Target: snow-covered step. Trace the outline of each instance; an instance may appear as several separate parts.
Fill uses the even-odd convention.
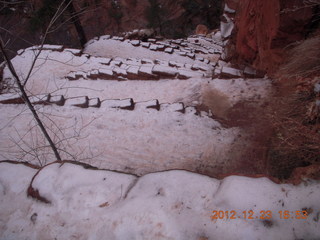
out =
[[[141,58],[141,63],[144,64],[146,64],[153,65],[154,63],[151,59],[143,58],[142,60]]]
[[[101,79],[108,80],[112,80],[117,78],[114,75],[113,68],[109,68],[111,69],[99,69],[99,78]]]
[[[173,77],[174,77],[178,74],[178,70],[175,68],[167,66],[159,65],[155,65],[152,70],[152,73],[155,74],[162,76]]]
[[[184,113],[185,111],[184,104],[182,103],[173,103],[171,104],[160,104],[160,111],[171,112],[179,112]]]
[[[134,102],[132,98],[128,98],[130,99],[114,100],[115,99],[109,100],[105,100],[101,102],[101,108],[115,108],[127,110],[134,110]]]
[[[187,56],[192,59],[195,59],[195,54],[193,53],[187,53]]]
[[[195,53],[208,54],[209,52],[207,49],[203,48],[196,48],[195,51]]]
[[[220,78],[241,78],[242,76],[242,71],[238,69],[233,68],[224,66],[225,67],[222,67],[220,76],[222,77]]]
[[[175,52],[177,53],[181,56],[187,56],[187,53],[183,51],[178,50],[178,51]]]
[[[107,65],[111,65],[110,64],[112,60],[111,58],[96,57],[96,61],[97,60],[99,64]]]
[[[100,39],[104,40],[108,40],[112,37],[109,35],[104,35],[99,37],[101,38]]]
[[[149,48],[151,44],[150,42],[141,42],[141,46],[147,48]]]
[[[115,59],[111,61],[110,64],[112,66],[122,66],[120,65],[124,62],[120,59],[115,60],[117,59]]]
[[[198,70],[205,71],[206,72],[210,70],[211,69],[207,66],[202,64],[193,64],[191,67],[192,70]]]
[[[213,77],[219,77],[221,73],[221,68],[217,67],[216,67],[213,72]]]
[[[87,76],[87,74],[86,73],[81,71],[76,71],[78,72],[70,72],[65,78],[71,81],[78,80],[81,78],[85,79]]]
[[[180,79],[198,78],[202,78],[204,75],[203,73],[194,71],[187,70],[181,69],[178,70],[178,76],[176,76]]]
[[[15,94],[10,93],[6,94],[1,94],[0,97],[0,104],[23,104],[24,102],[22,98],[21,98],[19,94]]]
[[[29,96],[29,99],[31,103],[36,104],[45,104],[49,102],[50,101],[50,97],[51,97],[49,93],[49,95],[47,94],[43,94],[41,95]]]
[[[85,97],[78,97],[70,98],[66,99],[66,103],[64,104],[68,105],[84,108],[88,108],[89,106],[89,99],[86,95]]]
[[[168,64],[170,67],[175,67],[180,68],[184,67],[184,64],[179,62],[171,61],[169,61]]]
[[[62,52],[64,48],[64,46],[62,45],[53,45],[45,44],[42,46],[42,50],[46,50],[57,51]],[[37,46],[36,50],[37,49],[41,49],[41,46]]]
[[[168,47],[166,48],[165,48],[164,52],[171,54],[173,53],[173,48],[169,47]]]
[[[90,107],[94,107],[99,108],[101,106],[101,102],[99,98],[91,98],[90,100],[89,98],[88,106]]]
[[[126,78],[127,76],[127,71],[124,69],[118,67],[114,67],[116,68],[112,68],[114,69],[112,70],[114,75],[120,77],[122,77]]]
[[[93,70],[91,70],[91,71],[87,73],[87,78],[89,78],[95,80],[99,77],[99,70],[95,69]]]
[[[219,60],[217,63],[217,64],[219,67],[223,67],[228,66],[228,63],[222,60]]]
[[[122,37],[116,36],[114,36],[110,39],[119,41],[123,41],[126,40]]]
[[[137,66],[131,66],[126,70],[127,72],[127,78],[130,79],[139,79],[139,69],[141,69]]]
[[[53,104],[60,105],[58,106],[63,106],[65,103],[65,99],[63,95],[53,95],[55,96],[51,96],[49,102]]]
[[[185,114],[192,114],[197,115],[198,112],[196,108],[192,106],[187,106],[189,107],[185,107]]]
[[[141,66],[142,62],[142,60],[131,58],[129,58],[125,60],[125,64],[133,66]]]
[[[160,105],[158,100],[156,99],[154,100],[147,101],[141,102],[139,102],[135,103],[135,110],[141,110],[150,109],[154,109],[159,111],[160,109]]]
[[[130,43],[134,46],[140,46],[140,40],[131,40]]]
[[[151,44],[149,48],[149,49],[153,51],[157,51],[158,49],[158,45],[156,44]]]
[[[64,51],[69,52],[70,52],[74,55],[77,56],[81,56],[82,52],[82,51],[83,50],[79,49],[65,48]]]
[[[139,75],[140,76],[146,79],[151,79],[151,80],[155,79],[159,79],[159,76],[153,73],[153,66],[141,66],[138,71]]]

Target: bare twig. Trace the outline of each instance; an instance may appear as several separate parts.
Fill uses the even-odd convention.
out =
[[[12,63],[3,47],[2,41],[0,41],[0,49],[3,55],[9,69],[14,78],[17,85],[18,85],[19,89],[21,92],[22,98],[25,102],[32,113],[34,118],[38,124],[42,132],[49,143],[49,144],[53,151],[55,156],[58,161],[62,161],[59,153],[55,145],[52,140],[43,124],[38,115],[34,107],[30,101],[28,96],[21,81],[16,72],[14,67],[13,67]]]

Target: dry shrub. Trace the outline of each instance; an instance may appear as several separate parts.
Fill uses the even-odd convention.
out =
[[[291,46],[287,53],[287,60],[280,68],[277,74],[277,80],[275,81],[277,88],[277,93],[270,102],[270,110],[268,116],[273,127],[274,133],[271,139],[268,157],[270,174],[281,179],[287,179],[296,168],[320,164],[320,117],[314,109],[316,97],[314,90],[314,84],[319,81],[320,69],[320,34],[317,35]]]
[[[313,91],[313,80],[318,78],[301,78],[290,79],[286,81],[291,81],[291,85],[281,84],[278,95],[274,98],[269,115],[271,121],[274,129],[274,135],[271,142],[271,147],[269,151],[269,155],[270,171],[271,175],[284,179],[289,178],[292,172],[295,168],[308,166],[320,163],[320,125],[319,121],[311,121],[308,114],[309,110],[309,106],[315,101],[315,95]]]
[[[288,51],[286,63],[280,68],[279,75],[283,77],[284,75],[288,78],[297,77],[307,77],[316,73],[320,71],[320,35],[313,37],[308,39],[297,43],[292,49]]]

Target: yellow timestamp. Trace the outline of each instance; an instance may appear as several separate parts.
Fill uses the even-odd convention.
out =
[[[210,217],[213,222],[213,220],[224,219],[256,219],[267,220],[271,219],[276,216],[277,217],[281,219],[307,219],[308,217],[308,212],[304,210],[292,211],[287,210],[283,210],[276,212],[274,212],[270,210],[263,210],[256,212],[252,210],[248,210],[240,212],[233,210],[214,210],[211,215]]]

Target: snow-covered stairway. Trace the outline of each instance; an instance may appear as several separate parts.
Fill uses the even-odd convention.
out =
[[[185,106],[184,102],[174,103],[160,103],[157,99],[146,101],[139,102],[135,102],[132,98],[122,99],[106,99],[102,100],[98,97],[94,98],[90,98],[87,96],[81,96],[77,97],[67,98],[62,95],[49,95],[30,96],[30,101],[35,105],[44,105],[44,106],[53,104],[59,106],[71,107],[88,108],[100,108],[105,110],[109,109],[144,111],[148,113],[153,112],[149,109],[153,109],[157,111],[172,112],[188,113],[192,113],[198,116],[208,116],[213,117],[211,112],[200,111],[194,106]],[[11,94],[4,94],[0,96],[0,104],[24,104],[23,99],[18,96],[14,96]]]
[[[145,42],[117,37],[103,36],[89,42],[83,51],[56,46],[44,45],[26,87],[31,99],[62,153],[64,159],[75,159],[99,167],[141,175],[146,173],[170,169],[185,169],[208,174],[218,173],[238,162],[247,144],[247,133],[239,127],[228,127],[216,120],[223,118],[229,109],[240,101],[257,101],[268,94],[269,84],[267,80],[246,80],[242,78],[249,70],[233,68],[231,64],[221,60],[222,43],[216,40],[200,36],[192,36],[187,39],[163,40],[150,39]],[[20,97],[12,93],[16,89],[10,88],[6,94],[0,95],[0,107],[4,114],[0,116],[2,133],[0,139],[2,159],[19,159],[37,164],[37,162],[49,162],[53,160],[50,149],[40,147],[45,144],[29,112]],[[20,51],[12,61],[20,78],[25,79],[35,55],[40,47],[33,47]],[[12,84],[14,80],[6,67],[2,79]],[[34,145],[39,152],[39,159],[28,153]],[[25,148],[19,148],[18,142],[24,143]],[[212,78],[214,74],[222,79]],[[227,79],[226,72],[231,73]]]

